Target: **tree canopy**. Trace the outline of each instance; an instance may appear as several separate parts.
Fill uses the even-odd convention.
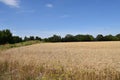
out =
[[[62,37],[58,35],[54,35],[50,37],[42,39],[41,37],[37,36],[28,36],[30,37],[25,36],[23,40],[21,37],[17,36],[13,36],[13,35],[9,29],[4,29],[6,30],[0,30],[0,44],[2,44],[11,43],[9,44],[17,43],[25,41],[36,40],[38,40],[46,42],[76,42],[91,41],[120,41],[120,34],[118,34],[114,36],[110,34],[108,35],[103,36],[102,34],[99,34],[95,37],[91,36],[93,35],[87,34],[86,35],[80,34],[76,35],[68,34],[64,37]]]

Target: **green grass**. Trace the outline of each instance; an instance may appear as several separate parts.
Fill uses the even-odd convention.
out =
[[[35,40],[33,41],[29,41],[17,43],[14,44],[10,44],[0,45],[0,51],[12,48],[24,46],[30,45],[38,43],[42,42],[41,41]]]

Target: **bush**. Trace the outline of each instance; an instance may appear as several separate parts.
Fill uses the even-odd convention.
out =
[[[118,41],[119,39],[115,36],[110,35],[106,35],[104,38],[104,41]]]

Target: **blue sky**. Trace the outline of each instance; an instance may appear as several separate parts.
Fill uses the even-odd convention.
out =
[[[0,0],[0,29],[9,29],[12,31],[14,35],[25,36],[29,36],[31,35],[45,37],[52,36],[50,35],[57,34],[63,36],[67,34],[74,34],[72,35],[81,34],[91,34],[95,36],[98,34],[102,34],[106,35],[107,34],[111,34],[116,35],[114,34],[120,33],[120,0]]]

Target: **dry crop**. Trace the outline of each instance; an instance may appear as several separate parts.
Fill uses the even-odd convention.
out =
[[[62,43],[45,43],[37,44],[29,46],[22,47],[9,49],[4,51],[0,52],[0,80],[120,80],[120,43],[119,41],[117,42],[82,42]]]

